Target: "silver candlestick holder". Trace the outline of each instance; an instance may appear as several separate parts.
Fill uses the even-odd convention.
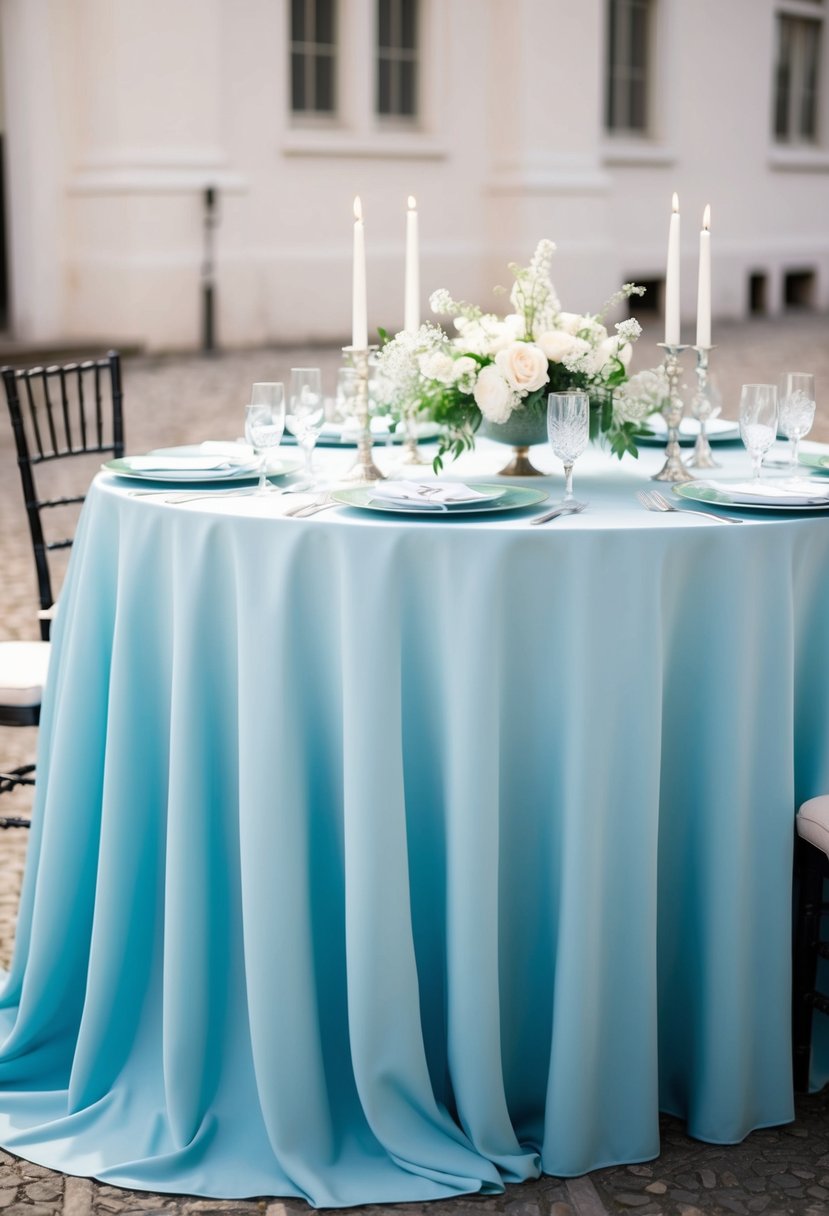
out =
[[[712,468],[721,467],[714,457],[706,431],[707,423],[718,411],[719,407],[715,406],[709,376],[709,363],[710,353],[715,347],[694,346],[696,361],[697,388],[692,401],[692,412],[700,424],[700,430],[689,465],[693,468]]]
[[[342,348],[344,354],[349,360],[355,372],[355,415],[359,430],[357,446],[357,460],[342,480],[361,482],[371,482],[385,479],[385,474],[375,465],[373,457],[373,443],[370,426],[369,393],[369,361],[371,352],[379,348],[375,346],[359,347],[347,346]]]
[[[684,351],[688,349],[688,345],[659,343],[664,352],[664,367],[668,385],[668,393],[662,407],[662,412],[667,428],[666,458],[664,467],[651,479],[674,483],[688,482],[694,479],[692,474],[682,460],[678,436],[678,430],[683,412],[683,403],[679,390],[679,383],[681,372],[680,359]]]

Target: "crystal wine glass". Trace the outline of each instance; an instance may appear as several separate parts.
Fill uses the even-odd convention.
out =
[[[547,426],[549,439],[554,453],[564,463],[565,481],[565,495],[563,501],[565,505],[579,505],[573,495],[573,467],[576,459],[585,451],[589,438],[589,397],[586,392],[555,392],[548,394]]]
[[[252,388],[250,404],[246,407],[245,426],[245,438],[253,448],[255,453],[261,457],[259,482],[257,488],[257,494],[267,493],[270,488],[267,482],[267,466],[268,452],[278,447],[282,438],[285,422],[285,408],[284,385],[280,383],[255,383]]]
[[[778,416],[777,387],[770,384],[750,384],[742,386],[739,414],[739,424],[741,438],[752,460],[754,479],[760,479],[763,457],[776,439]]]
[[[816,406],[814,377],[811,373],[785,373],[781,380],[779,404],[779,429],[789,440],[789,469],[792,473],[797,469],[800,440],[810,431],[814,421]]]
[[[314,449],[324,421],[324,408],[321,384],[321,373],[319,368],[292,368],[291,373],[289,403],[287,418],[287,425],[303,452],[305,464],[304,469],[305,478],[309,484],[314,485],[314,479],[312,463]]]

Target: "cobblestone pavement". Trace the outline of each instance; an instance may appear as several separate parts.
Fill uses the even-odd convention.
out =
[[[738,1146],[711,1146],[688,1139],[679,1120],[662,1117],[662,1156],[650,1164],[607,1168],[580,1179],[543,1178],[489,1198],[467,1197],[425,1205],[399,1205],[400,1216],[485,1216],[493,1212],[515,1216],[600,1216],[604,1213],[636,1212],[641,1216],[750,1216],[829,1216],[829,1092],[800,1099],[794,1125],[758,1131]],[[285,379],[291,366],[319,365],[331,392],[340,352],[313,348],[236,351],[219,357],[177,356],[129,359],[124,366],[126,429],[129,450],[237,435],[248,386],[256,380]],[[0,1152],[0,1208],[12,1216],[139,1214],[153,1212],[262,1213],[266,1216],[288,1216],[309,1210],[302,1202],[199,1200],[126,1191],[92,1181],[66,1177]],[[725,416],[735,416],[741,382],[775,380],[782,370],[813,370],[818,380],[818,417],[811,437],[829,441],[829,317],[806,316],[719,327],[713,362],[723,395]],[[37,638],[34,576],[9,428],[0,419],[0,638]],[[0,834],[0,966],[8,964],[28,833],[15,830]],[[35,732],[0,728],[0,756],[4,765],[21,763],[33,756]],[[655,346],[639,343],[637,366],[653,365],[658,359]],[[3,812],[26,809],[27,797],[18,795],[3,802]],[[365,1208],[367,1214],[389,1209]]]

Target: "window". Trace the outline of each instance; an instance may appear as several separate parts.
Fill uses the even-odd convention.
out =
[[[758,271],[750,274],[749,279],[749,314],[754,315],[766,315],[768,311],[768,277],[766,273]]]
[[[803,17],[780,13],[777,19],[777,52],[775,78],[774,133],[777,140],[786,143],[816,143],[818,138],[818,109],[822,24],[822,18]]]
[[[810,310],[814,308],[816,279],[814,271],[810,269],[789,270],[784,273],[783,286],[784,305],[787,310]]]
[[[376,107],[379,116],[399,119],[413,119],[418,116],[418,0],[378,0],[377,17],[377,92]]]
[[[644,295],[636,301],[636,315],[645,314],[654,317],[662,313],[664,305],[664,278],[651,278],[646,275],[632,274],[623,280],[626,282],[633,282],[645,288]]]
[[[291,109],[296,114],[311,114],[334,115],[337,109],[336,0],[291,0],[290,16],[291,86]]]
[[[654,0],[608,0],[608,42],[606,124],[608,131],[632,134],[647,134],[650,122],[650,84],[652,32]]]

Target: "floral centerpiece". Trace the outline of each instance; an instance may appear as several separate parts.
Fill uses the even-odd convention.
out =
[[[457,456],[470,447],[483,420],[489,432],[521,414],[544,420],[548,392],[578,388],[590,393],[590,438],[603,437],[617,457],[629,452],[638,456],[635,437],[648,413],[661,404],[662,387],[628,379],[628,364],[641,327],[633,317],[617,323],[611,335],[603,322],[608,310],[629,297],[643,294],[644,289],[628,283],[610,299],[598,315],[563,312],[551,280],[550,269],[555,246],[549,239],[540,241],[528,267],[510,266],[515,279],[510,296],[513,311],[503,318],[453,298],[447,290],[434,291],[429,303],[436,314],[452,319],[456,333],[451,336],[439,325],[429,321],[414,332],[401,332],[386,343],[380,353],[378,371],[390,409],[406,419],[418,412],[445,427],[434,463],[438,470],[446,453]]]

